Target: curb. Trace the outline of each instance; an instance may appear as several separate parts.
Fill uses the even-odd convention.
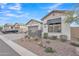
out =
[[[3,41],[8,45],[15,51],[20,55],[23,56],[37,56],[37,55],[28,50],[21,46],[16,43],[15,43],[12,41],[7,39],[0,35],[1,40]]]
[[[76,49],[76,53],[79,57],[79,48],[77,46]]]

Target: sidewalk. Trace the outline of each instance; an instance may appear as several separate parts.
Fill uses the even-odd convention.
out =
[[[7,45],[8,45],[15,51],[20,55],[23,56],[37,56],[37,55],[28,50],[17,44],[12,41],[7,39],[0,35],[0,40],[4,41]]]
[[[20,55],[16,52],[4,42],[0,39],[0,56],[18,56]]]

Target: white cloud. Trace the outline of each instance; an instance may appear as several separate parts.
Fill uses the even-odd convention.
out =
[[[15,17],[28,17],[30,15],[27,13],[23,14],[21,14]]]
[[[0,11],[0,14],[4,16],[8,13],[12,12],[8,10],[7,9],[4,13],[4,11]]]
[[[49,7],[48,13],[49,12],[56,9],[61,5],[64,3],[58,3],[54,5]]]
[[[9,19],[10,18],[4,17],[0,17],[0,25],[5,24],[3,23],[8,23]]]
[[[7,3],[0,3],[1,9],[4,9]]]
[[[24,13],[21,11],[17,11],[17,13]]]
[[[59,6],[63,4],[64,3],[58,3],[54,5],[49,7],[49,9],[55,9]]]
[[[0,17],[0,24],[11,23],[11,21],[13,21],[13,19],[11,19],[12,17],[15,17],[14,21],[16,20],[17,21],[19,22],[21,20],[22,21],[22,20],[25,20],[28,19],[29,16],[29,13],[15,14],[14,13],[10,13],[10,12],[4,13],[4,16],[3,17]],[[11,18],[10,17],[11,17]],[[17,19],[17,20],[16,19]]]
[[[17,15],[10,13],[6,13],[5,16],[12,16],[12,17]]]
[[[28,17],[29,14],[27,13],[17,14],[9,13],[5,13],[5,16],[10,17],[14,17],[18,18],[23,17]]]
[[[4,13],[2,12],[0,12],[0,13]]]
[[[21,10],[21,4],[17,3],[16,2],[15,6],[8,7],[10,8],[8,9],[15,10]]]
[[[8,18],[2,17],[0,17],[0,21],[2,19],[6,19]]]
[[[19,3],[14,3],[14,6],[10,5],[7,5],[7,3],[0,3],[1,10],[2,9],[3,9],[7,6],[9,7],[6,9],[17,10],[19,10],[17,11],[21,10],[21,4]]]
[[[5,12],[7,13],[12,11],[6,10]]]
[[[49,12],[56,9],[61,5],[64,3],[56,3],[56,4],[46,7],[39,7],[46,10]]]
[[[8,5],[7,4],[8,8],[6,8],[10,10],[6,10],[4,11],[5,10],[0,11],[0,15],[1,14],[5,17],[14,17],[18,18],[22,17],[26,17],[30,14],[29,13],[25,13],[22,11],[21,10],[21,4],[17,3],[15,3],[14,6],[10,5]],[[12,12],[12,10],[16,10],[17,12],[16,13]],[[0,3],[0,6],[5,5],[6,6],[6,4],[4,4]]]

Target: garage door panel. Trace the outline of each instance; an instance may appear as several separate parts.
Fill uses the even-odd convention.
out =
[[[38,29],[38,26],[29,26],[28,28],[28,32],[30,36],[35,37],[41,37],[41,33]]]

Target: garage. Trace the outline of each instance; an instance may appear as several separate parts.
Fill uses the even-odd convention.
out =
[[[29,36],[34,37],[41,37],[41,30],[38,29],[38,26],[29,26],[28,28],[28,32]]]
[[[42,35],[42,22],[32,19],[26,23],[28,35],[31,37],[41,37]]]

